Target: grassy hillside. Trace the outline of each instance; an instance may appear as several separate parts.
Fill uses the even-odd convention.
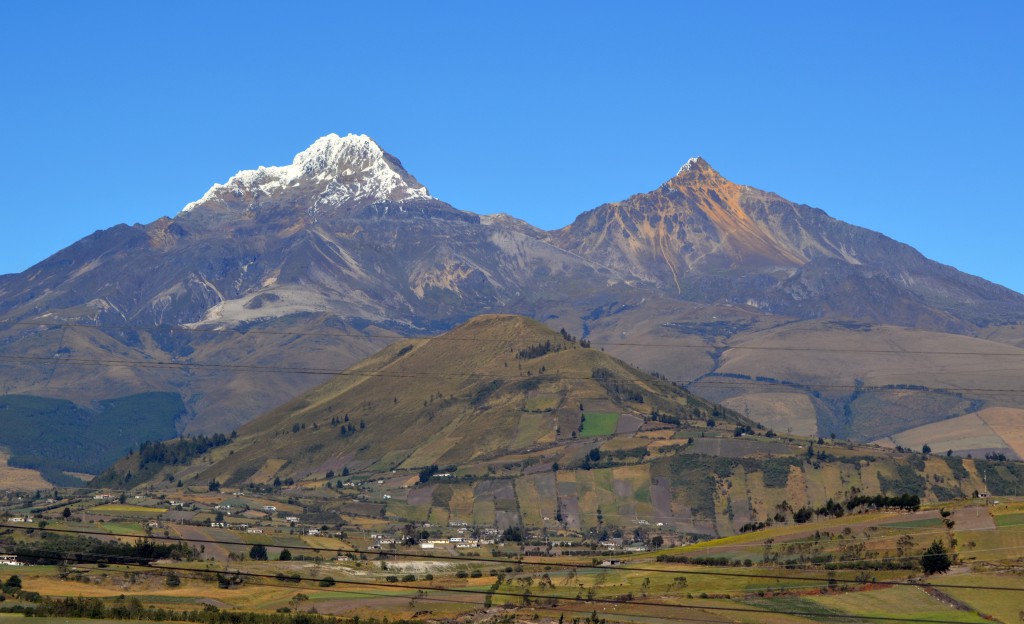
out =
[[[275,476],[302,479],[347,467],[354,471],[415,470],[432,465],[459,465],[532,448],[551,447],[583,437],[579,428],[586,413],[660,410],[677,418],[703,419],[717,408],[663,381],[647,375],[525,317],[480,317],[441,337],[423,341],[409,341],[390,346],[334,380],[240,429],[234,455],[217,464],[211,473],[229,483],[245,483],[270,460],[281,459],[288,463]]]
[[[836,508],[861,496],[914,496],[927,503],[963,497],[985,489],[1005,491],[1021,475],[1016,464],[998,461],[1000,469],[971,459],[930,455],[776,432],[750,423],[736,413],[697,398],[667,382],[637,370],[568,336],[521,317],[480,317],[441,337],[393,345],[315,390],[243,427],[236,438],[160,464],[136,455],[125,459],[98,483],[139,485],[200,491],[211,485],[280,493],[316,491],[325,512],[398,521],[441,523],[460,522],[503,529],[518,525],[593,536],[630,534],[651,527],[686,536],[727,536],[764,525],[837,515]]]

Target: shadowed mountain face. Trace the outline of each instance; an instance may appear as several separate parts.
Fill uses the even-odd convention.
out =
[[[22,273],[0,277],[0,344],[6,391],[90,401],[152,390],[180,392],[190,411],[179,427],[189,432],[228,431],[402,336],[435,333],[481,313],[522,313],[608,342],[608,350],[685,382],[715,372],[730,341],[782,324],[812,319],[836,319],[985,337],[1014,344],[1021,339],[1015,329],[995,335],[986,326],[1010,327],[1024,319],[1024,296],[939,264],[882,235],[832,219],[823,212],[726,180],[701,159],[693,159],[659,189],[589,211],[563,230],[547,233],[506,215],[483,216],[461,211],[434,197],[399,162],[367,137],[328,135],[295,157],[291,165],[240,172],[176,214],[147,225],[120,225],[92,234]],[[657,345],[623,347],[612,343],[643,325]],[[667,358],[663,347],[694,338],[710,357],[690,349],[685,356]]]

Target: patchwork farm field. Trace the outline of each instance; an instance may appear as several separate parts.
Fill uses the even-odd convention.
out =
[[[583,427],[580,433],[580,437],[587,438],[585,437],[608,436],[614,434],[616,430],[620,416],[616,413],[604,412],[585,412],[584,415]]]

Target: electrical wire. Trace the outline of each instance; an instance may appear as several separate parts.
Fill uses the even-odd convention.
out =
[[[487,380],[494,379],[496,375],[472,372],[370,371],[308,367],[288,367],[247,364],[134,360],[14,355],[0,355],[0,361],[52,363],[56,361],[62,365],[129,367],[140,369],[196,369],[225,370],[264,373],[331,376],[371,377],[401,379],[429,378],[434,379],[468,379]],[[871,386],[860,384],[781,384],[753,379],[747,380],[710,381],[703,378],[681,385],[684,389],[694,385],[739,386],[745,387],[754,385],[799,390],[816,389],[874,391],[902,390],[898,384]],[[1024,389],[957,387],[928,386],[921,391],[942,391],[954,393],[967,392],[1001,394],[1024,394]],[[576,376],[557,374],[558,380],[593,381],[593,376]],[[613,378],[616,382],[646,382],[650,379],[638,377]],[[545,374],[538,372],[537,378]]]
[[[80,328],[143,331],[160,331],[225,335],[230,332],[239,335],[276,335],[296,337],[340,337],[393,340],[397,341],[413,339],[436,341],[503,343],[533,343],[532,339],[468,337],[422,334],[408,337],[393,333],[351,332],[340,331],[322,332],[304,332],[254,329],[210,328],[162,325],[151,326],[74,323],[61,323],[0,320],[0,325],[25,326],[57,328]],[[932,350],[903,350],[858,348],[770,346],[760,345],[734,345],[719,347],[711,345],[696,345],[618,341],[596,342],[591,340],[592,347],[648,347],[682,349],[710,349],[764,351],[881,354],[894,355],[955,355],[985,357],[1024,357],[1024,349],[1019,349],[1015,352]],[[994,343],[1012,349],[1016,348],[1002,343]]]
[[[843,620],[866,620],[884,622],[915,622],[941,624],[963,624],[961,622],[951,620],[893,617],[889,616],[841,614],[827,614],[790,610],[774,610],[716,605],[685,605],[638,600],[626,601],[612,598],[551,596],[554,600],[601,605],[651,607],[732,613],[789,615],[804,617],[822,617]],[[535,599],[548,597],[525,593],[494,590],[483,591],[479,588],[429,587],[399,583],[383,583],[367,581],[335,580],[335,583],[350,586],[393,589],[398,588],[439,592],[459,595],[468,594],[476,596],[483,594],[520,599],[527,598]],[[144,564],[123,563],[122,565],[133,567],[143,567],[160,571],[203,572],[194,568],[178,566],[162,565],[151,567]],[[277,575],[262,573],[235,570],[223,572],[232,576],[259,579],[278,579]],[[321,579],[299,575],[297,581],[319,582]],[[341,593],[347,590],[333,590]],[[278,584],[272,587],[285,587]],[[970,589],[982,589],[977,586]],[[295,574],[289,578],[295,579]]]
[[[705,576],[821,582],[858,582],[854,580],[845,580],[826,577],[796,576],[787,576],[788,569],[779,574],[765,573],[743,573],[712,570],[672,570],[631,566],[614,566],[614,570],[651,573],[681,573]],[[506,565],[530,565],[577,569],[608,570],[607,566],[521,559],[513,560],[490,557],[403,553],[393,553],[405,558],[466,562],[473,561]],[[101,533],[68,529],[41,528],[4,524],[0,524],[0,529],[35,530],[46,532],[88,535],[95,537],[141,539],[138,535],[112,533]],[[373,555],[390,554],[383,551],[305,546],[286,546],[271,544],[263,544],[273,548],[319,552],[327,551],[350,555]],[[145,536],[145,539],[155,539],[167,541],[249,547],[254,545],[246,542],[210,539],[154,536]],[[969,586],[935,583],[929,583],[933,587],[945,589],[965,589],[1024,592],[1024,587]],[[872,581],[873,584],[896,586],[918,586],[915,582],[891,581]]]

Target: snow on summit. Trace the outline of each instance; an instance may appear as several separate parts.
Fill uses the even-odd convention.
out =
[[[349,134],[345,138],[332,133],[318,139],[310,147],[296,155],[290,165],[264,167],[240,171],[223,184],[216,184],[200,199],[185,206],[181,212],[188,212],[206,203],[231,198],[272,199],[291,189],[299,189],[310,192],[315,199],[311,210],[315,212],[322,207],[346,201],[363,200],[377,201],[386,200],[396,201],[431,198],[426,188],[402,167],[398,160],[385,152],[369,136]]]

